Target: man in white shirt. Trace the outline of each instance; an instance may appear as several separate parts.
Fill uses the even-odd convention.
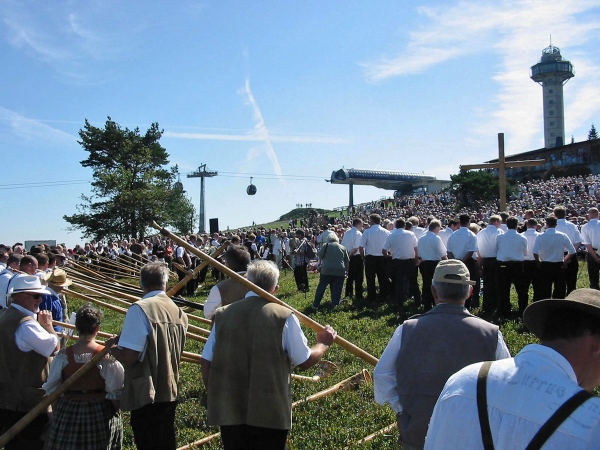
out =
[[[566,210],[562,205],[554,208],[553,212],[557,219],[557,223],[556,230],[565,234],[568,236],[577,252],[581,246],[582,238],[577,226],[573,223],[566,220]],[[578,274],[579,264],[577,256],[570,259],[565,269],[566,287],[566,293],[567,295],[576,288]]]
[[[452,234],[448,240],[447,249],[448,255],[448,259],[457,259],[462,261],[467,267],[470,273],[476,274],[475,262],[473,258],[473,254],[478,251],[476,235],[469,230],[470,220],[470,216],[462,213],[459,217],[460,228]],[[465,303],[467,309],[479,306],[479,299],[469,297]]]
[[[502,318],[511,318],[510,289],[513,283],[518,296],[519,316],[522,316],[523,312],[527,306],[528,302],[528,291],[525,284],[524,273],[524,260],[527,255],[527,239],[521,234],[517,233],[518,221],[517,217],[509,217],[506,222],[507,224],[507,231],[497,237],[498,283],[498,316]]]
[[[566,280],[565,269],[570,259],[576,256],[576,250],[567,235],[556,230],[557,220],[555,216],[551,215],[546,218],[546,231],[536,239],[533,250],[535,259],[540,262],[540,281],[539,285],[541,298],[549,298],[564,299],[566,294]]]
[[[493,362],[486,370],[483,363],[476,363],[466,367],[449,378],[440,395],[430,421],[425,444],[425,450],[446,448],[467,449],[483,449],[484,439],[496,450],[506,450],[530,448],[565,449],[596,449],[600,440],[599,412],[600,399],[590,393],[600,382],[600,292],[590,289],[580,289],[572,292],[565,300],[547,299],[533,303],[525,310],[524,321],[529,330],[539,338],[542,343],[526,345],[514,358]],[[586,402],[566,413],[550,431],[549,438],[529,448],[531,441],[562,405],[576,395]],[[478,399],[485,414],[487,421],[479,414]],[[482,430],[488,428],[488,438],[482,438]],[[485,391],[477,389],[479,384],[485,387]]]
[[[594,207],[589,209],[588,214],[589,221],[583,226],[581,231],[582,241],[587,250],[587,266],[590,288],[599,290],[600,288],[599,280],[600,266],[600,258],[598,255],[598,248],[600,248],[600,223],[598,219],[599,215],[598,209]]]
[[[541,299],[539,292],[539,270],[538,263],[535,259],[533,249],[536,240],[539,235],[542,234],[537,231],[538,221],[534,218],[530,218],[525,222],[526,229],[522,234],[527,240],[527,255],[524,262],[524,283],[526,286],[528,292],[530,285],[533,289],[533,302],[537,301]]]
[[[405,220],[401,218],[395,220],[395,229],[387,238],[382,249],[383,256],[391,259],[394,276],[394,296],[397,305],[402,306],[408,295],[410,284],[410,277],[413,270],[418,264],[417,239],[414,233],[405,230]]]
[[[441,231],[440,231],[439,235],[442,240],[443,244],[447,247],[447,243],[449,238],[460,226],[459,222],[455,219],[450,219],[445,229]]]
[[[345,232],[342,240],[341,245],[345,247],[348,252],[350,259],[347,278],[346,282],[345,293],[346,298],[352,297],[354,291],[356,295],[356,299],[359,300],[363,298],[363,289],[364,269],[363,258],[360,253],[359,249],[362,236],[363,221],[358,218],[353,220],[353,227]]]
[[[500,228],[501,218],[499,215],[492,215],[489,220],[489,224],[477,234],[478,260],[482,275],[483,283],[483,291],[482,308],[485,313],[494,313],[498,307],[498,271],[497,254],[498,250],[497,239],[503,232]]]
[[[381,218],[380,214],[370,214],[369,219],[370,227],[363,232],[359,249],[360,253],[364,258],[365,268],[365,275],[367,286],[367,297],[370,302],[375,302],[377,299],[376,285],[375,280],[376,276],[379,284],[379,294],[381,301],[385,301],[390,292],[389,280],[386,276],[384,257],[382,253],[383,246],[390,232],[384,228],[380,226]]]
[[[439,221],[434,219],[429,224],[427,232],[423,234],[418,241],[417,250],[419,261],[419,268],[421,272],[423,289],[422,290],[422,298],[425,311],[430,310],[434,305],[434,300],[431,289],[431,285],[435,269],[440,261],[447,259],[447,251],[439,235],[441,224]]]

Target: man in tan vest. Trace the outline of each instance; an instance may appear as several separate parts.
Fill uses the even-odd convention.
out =
[[[9,293],[12,304],[0,312],[0,435],[5,432],[41,401],[44,394],[42,387],[47,378],[49,357],[59,350],[59,341],[52,326],[52,316],[50,311],[40,311],[39,308],[43,294],[49,294],[48,290],[42,285],[39,277],[27,275],[16,275],[11,283]],[[47,413],[42,413],[5,446],[6,450],[42,450],[44,443],[41,436],[48,421]]]
[[[203,311],[206,318],[211,319],[213,318],[215,311],[218,307],[227,305],[235,301],[243,299],[249,288],[230,278],[220,281],[217,285],[213,286],[205,303]],[[232,270],[243,276],[246,274],[247,267],[251,260],[251,256],[246,247],[242,245],[236,245],[230,244],[225,252],[224,259],[225,265]]]
[[[388,403],[396,413],[400,433],[399,442],[404,450],[423,449],[427,428],[435,403],[447,380],[453,373],[474,362],[510,358],[509,352],[498,327],[470,314],[464,305],[472,293],[474,282],[470,280],[468,268],[461,260],[441,260],[435,269],[432,284],[432,293],[436,306],[425,314],[414,316],[398,327],[374,370],[374,382],[375,400],[380,404]]]
[[[165,293],[169,276],[168,268],[163,263],[149,263],[142,267],[140,277],[140,285],[144,294],[142,299],[132,305],[127,312],[121,334],[108,340],[105,345],[111,348],[111,354],[125,366],[125,379],[120,405],[123,410],[131,412],[131,424],[137,449],[175,450],[176,446],[174,423],[177,400],[180,358],[185,344],[188,321],[187,317]]]
[[[296,316],[286,307],[263,299],[251,291],[244,299],[218,309],[215,314],[213,328],[203,351],[201,362],[203,380],[207,390],[208,424],[220,426],[222,439],[225,450],[240,448],[262,450],[285,450],[288,431],[291,427],[291,405],[290,376],[293,365],[305,370],[318,363],[338,334],[329,326],[316,335],[317,345],[309,348]],[[247,274],[248,280],[274,295],[278,290],[279,269],[272,261],[253,260],[248,267]]]

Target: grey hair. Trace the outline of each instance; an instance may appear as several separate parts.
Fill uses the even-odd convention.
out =
[[[142,267],[140,274],[140,286],[145,290],[165,290],[169,279],[169,269],[164,263],[148,263]]]
[[[279,281],[279,270],[277,266],[274,262],[260,259],[255,259],[250,262],[247,269],[247,279],[268,292],[273,292]]]
[[[443,301],[460,302],[464,302],[469,296],[469,291],[470,285],[465,285],[454,283],[446,283],[433,280],[431,285],[435,288],[438,298]]]
[[[339,242],[339,237],[334,233],[330,234],[329,235],[327,241],[328,243],[333,242]]]

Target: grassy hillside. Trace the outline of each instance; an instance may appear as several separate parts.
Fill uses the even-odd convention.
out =
[[[395,418],[390,408],[374,404],[372,385],[363,385],[356,390],[339,392],[317,401],[303,404],[294,409],[293,427],[289,439],[289,449],[339,449],[351,446],[360,439],[394,422]],[[318,312],[310,317],[322,324],[331,324],[341,336],[376,357],[380,356],[397,326],[407,317],[417,312],[410,302],[401,312],[397,307],[386,305],[363,304],[354,306],[347,303],[335,311],[331,309],[328,291]],[[181,402],[177,414],[178,445],[182,446],[217,432],[217,428],[207,427],[205,423],[206,412],[198,400],[203,390],[199,366],[193,363],[183,362],[181,377]],[[335,344],[326,355],[326,359],[334,362],[340,368],[335,374],[316,383],[293,381],[293,401],[303,399],[365,369],[372,373],[372,367]],[[311,290],[307,295],[297,292],[291,271],[282,271],[279,298],[302,312],[311,304],[319,275],[310,274]],[[516,353],[525,345],[536,340],[532,335],[526,332],[522,324],[515,321],[510,321],[500,326],[512,355]],[[360,445],[360,448],[384,449],[396,449],[396,430],[375,439],[372,443]],[[118,333],[122,325],[123,315],[105,310],[107,316],[101,331]],[[128,415],[124,413],[125,429],[125,448],[134,449],[128,422]],[[203,302],[213,282],[209,276],[208,283],[196,294],[196,300]],[[202,344],[195,341],[188,341],[185,350],[201,354]],[[579,286],[587,287],[587,278],[585,264],[581,264]],[[217,439],[202,448],[221,449],[221,442]],[[303,327],[311,345],[315,343],[314,332]],[[71,309],[75,308],[82,302],[70,300]],[[516,306],[516,296],[513,300],[513,310]],[[307,375],[313,375],[315,371],[309,371]]]

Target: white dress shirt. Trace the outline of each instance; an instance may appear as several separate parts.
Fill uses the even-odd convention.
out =
[[[418,246],[417,244],[419,258],[424,261],[438,261],[447,255],[447,250],[443,243],[441,238],[432,231],[426,231],[418,241]]]
[[[353,256],[357,252],[361,242],[362,234],[356,227],[352,227],[352,228],[346,231],[342,239],[341,244],[343,246],[348,250],[349,256]]]
[[[521,234],[517,233],[517,229],[508,229],[504,234],[497,236],[497,245],[498,249],[497,254],[497,260],[502,262],[511,261],[524,261],[524,260],[528,253],[527,246],[527,239]]]
[[[534,244],[533,253],[539,255],[539,259],[543,262],[560,262],[564,261],[564,253],[575,254],[576,250],[567,235],[558,231],[554,228],[548,228],[542,235],[538,236]]]
[[[491,431],[495,450],[525,449],[544,422],[554,413],[556,409],[580,389],[574,370],[563,356],[546,346],[532,344],[526,346],[513,358],[500,360],[492,363],[487,382],[487,406]],[[476,363],[465,368],[450,377],[438,399],[430,422],[425,444],[425,450],[442,449],[448,448],[478,450],[483,448],[477,408],[476,393],[477,376],[482,363]],[[588,450],[598,448],[600,441],[599,413],[600,409],[600,398],[595,397],[590,399],[559,426],[544,445],[544,449]]]
[[[382,253],[383,246],[390,232],[378,224],[372,226],[363,232],[360,245],[364,250],[364,256],[383,256]]]
[[[482,230],[476,235],[477,241],[478,252],[481,258],[496,258],[498,249],[497,244],[497,237],[504,233],[501,229],[492,224],[489,224]]]
[[[581,242],[585,245],[590,245],[594,249],[598,249],[600,245],[600,223],[598,219],[592,219],[583,226],[581,232],[582,240]]]
[[[10,307],[15,308],[21,312],[33,318],[33,320],[26,320],[20,323],[15,333],[15,341],[18,348],[24,352],[34,351],[39,354],[45,357],[49,357],[54,351],[58,343],[58,337],[54,334],[50,333],[43,328],[36,319],[36,314],[21,306],[13,303]]]
[[[443,230],[439,232],[439,236],[442,240],[443,244],[447,247],[447,243],[449,238],[454,232],[454,230],[448,226]]]
[[[557,221],[556,230],[566,234],[569,238],[574,246],[578,247],[582,242],[582,238],[580,233],[577,227],[574,223],[570,222],[565,219],[558,219]]]
[[[382,248],[382,250],[390,251],[393,259],[415,259],[415,249],[417,246],[418,241],[414,233],[401,229],[397,228],[388,236]]]
[[[537,232],[534,228],[529,228],[522,234],[527,240],[527,255],[525,258],[526,261],[530,261],[535,260],[533,249],[536,240],[542,233]]]
[[[468,252],[476,252],[478,251],[476,235],[467,228],[469,227],[461,227],[453,233],[448,240],[447,249],[447,253],[452,253],[454,258],[461,260],[465,257]]]

